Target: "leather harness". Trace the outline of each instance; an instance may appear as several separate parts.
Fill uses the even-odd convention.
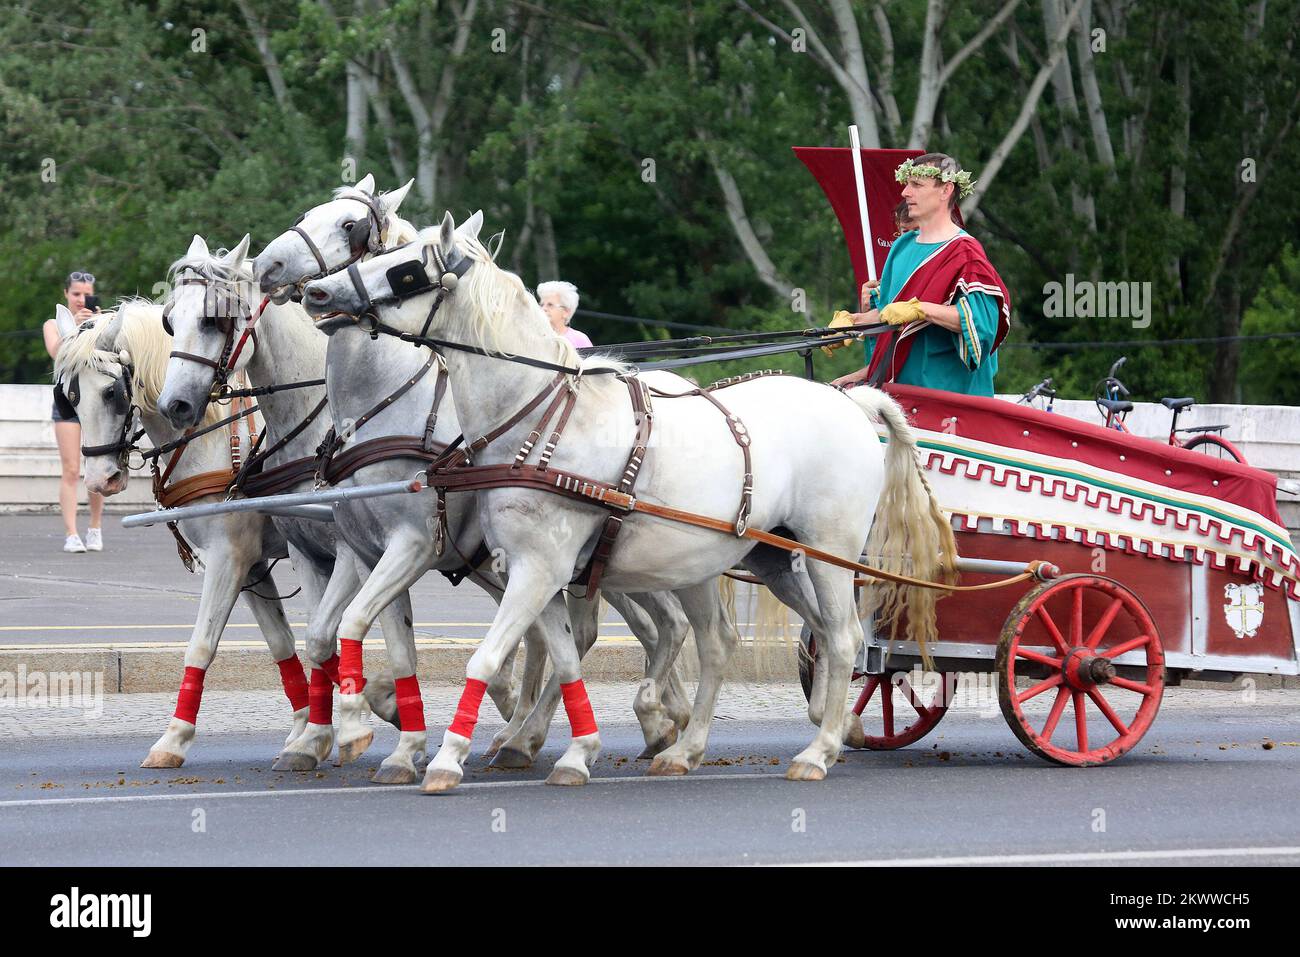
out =
[[[571,472],[551,468],[550,462],[577,400],[577,390],[561,372],[506,422],[469,443],[466,449],[452,449],[428,470],[429,483],[437,492],[435,552],[442,555],[447,538],[445,495],[448,490],[482,490],[506,487],[521,487],[557,493],[610,509],[587,564],[572,582],[585,585],[587,600],[594,598],[623,524],[626,508],[612,503],[632,499],[652,432],[653,418],[652,398],[669,399],[697,396],[707,399],[722,413],[744,458],[744,473],[738,509],[730,530],[739,537],[745,535],[752,506],[753,481],[750,439],[745,425],[712,392],[774,371],[724,379],[712,385],[674,394],[652,387],[635,375],[618,374],[629,390],[637,432],[617,485],[599,482]],[[478,466],[472,465],[472,455],[515,427],[552,394],[552,400],[515,455],[513,462]],[[558,418],[534,466],[524,465],[558,411]]]
[[[176,447],[164,469],[160,471],[157,457],[151,458],[153,496],[161,508],[181,507],[203,497],[226,492],[239,471],[242,456],[239,429],[232,426],[229,437],[231,464],[230,469],[207,471],[181,480],[169,486],[168,482],[189,443],[184,442]],[[179,555],[188,572],[194,572],[194,556],[192,548],[180,532],[176,522],[168,522],[167,526],[175,538]],[[232,402],[235,412],[246,411],[252,404],[247,398],[237,397]],[[259,440],[250,420],[248,426],[250,447],[254,447]],[[193,430],[187,430],[187,439]]]

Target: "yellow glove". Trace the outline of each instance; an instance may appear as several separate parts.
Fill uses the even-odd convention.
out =
[[[845,310],[836,311],[827,328],[832,329],[853,327],[852,314]],[[833,355],[833,351],[849,344],[852,340],[845,339],[841,341],[822,346],[821,350],[828,358]]]
[[[880,312],[880,321],[893,325],[902,325],[915,321],[925,319],[925,312],[918,299],[914,297],[906,302],[893,302],[883,308]]]

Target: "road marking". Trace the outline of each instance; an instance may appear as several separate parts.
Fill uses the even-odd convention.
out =
[[[813,861],[767,866],[835,867],[923,867],[946,866],[992,866],[1014,864],[1074,863],[1204,859],[1235,857],[1300,857],[1300,847],[1294,846],[1275,847],[1211,848],[1196,848],[1138,851],[1067,852],[1034,854],[886,859],[872,859],[827,862]]]
[[[52,805],[77,805],[188,800],[215,800],[222,799],[360,793],[400,793],[418,791],[420,785],[369,785],[311,789],[290,787],[282,790],[199,792],[164,794],[144,794],[66,798],[30,799],[0,801],[0,809]],[[770,780],[784,780],[783,776],[766,772],[746,773],[710,773],[671,777],[628,776],[592,778],[589,785],[636,783],[655,783],[667,781],[696,781],[764,778]],[[463,783],[454,790],[467,790],[545,786],[543,778],[521,781],[488,781]]]
[[[171,650],[188,648],[188,642],[168,641],[124,641],[120,642],[54,642],[46,644],[0,644],[0,654],[12,654],[32,652],[81,651]],[[439,636],[433,637],[425,635],[415,637],[416,648],[435,647],[475,647],[481,642],[482,638],[466,638],[451,636]],[[265,649],[266,641],[253,640],[227,639],[221,643],[221,649]],[[636,643],[636,639],[630,634],[602,634],[597,639],[603,643]],[[371,639],[377,647],[382,647],[382,638],[376,637]]]

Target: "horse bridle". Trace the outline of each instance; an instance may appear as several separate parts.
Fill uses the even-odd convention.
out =
[[[353,266],[367,255],[377,255],[385,251],[384,245],[385,217],[374,198],[366,194],[341,197],[362,203],[368,209],[365,220],[356,220],[346,227],[348,235],[350,256],[347,260],[333,267],[328,266],[322,253],[312,238],[300,225],[308,213],[301,214],[288,229],[300,237],[316,261],[318,272],[304,277],[293,284],[290,299],[301,302],[303,288],[307,283],[330,276]]]
[[[115,379],[109,403],[110,410],[123,417],[121,428],[117,441],[97,446],[81,446],[81,454],[87,457],[116,454],[120,465],[126,466],[130,452],[136,449],[135,443],[145,434],[143,427],[132,433],[132,426],[137,414],[133,404],[132,367],[118,358],[123,373]],[[79,374],[71,377],[65,390],[61,381],[55,389],[75,408],[81,398]]]
[[[385,271],[390,293],[373,298],[366,288],[355,262],[346,266],[347,274],[361,302],[356,312],[351,314],[352,320],[366,328],[363,321],[369,319],[368,331],[374,339],[382,332],[391,333],[397,331],[379,321],[375,307],[380,304],[402,301],[430,291],[436,293],[419,336],[425,337],[439,307],[445,298],[457,288],[460,280],[471,268],[474,260],[463,254],[453,267],[448,265],[440,249],[433,245],[423,246],[420,256],[400,263]],[[440,277],[436,280],[430,279],[427,268],[430,254]]]
[[[204,277],[185,276],[178,285],[197,285],[205,287],[204,309],[200,320],[211,322],[226,338],[218,360],[177,350],[170,352],[170,357],[183,359],[207,366],[214,370],[214,381],[210,395],[210,399],[219,399],[227,386],[229,377],[246,343],[250,337],[256,350],[257,340],[254,326],[266,304],[265,299],[256,316],[252,314],[246,301],[236,292],[232,292]],[[174,302],[169,302],[163,309],[161,320],[164,329],[170,337],[175,335],[169,318]],[[246,320],[243,334],[236,343],[235,334],[238,319]]]

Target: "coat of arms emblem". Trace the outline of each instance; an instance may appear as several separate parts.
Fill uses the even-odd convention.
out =
[[[1262,600],[1263,586],[1257,583],[1247,584],[1232,583],[1225,586],[1225,595],[1227,602],[1224,606],[1224,611],[1227,622],[1238,638],[1254,637],[1263,620],[1263,609]]]

